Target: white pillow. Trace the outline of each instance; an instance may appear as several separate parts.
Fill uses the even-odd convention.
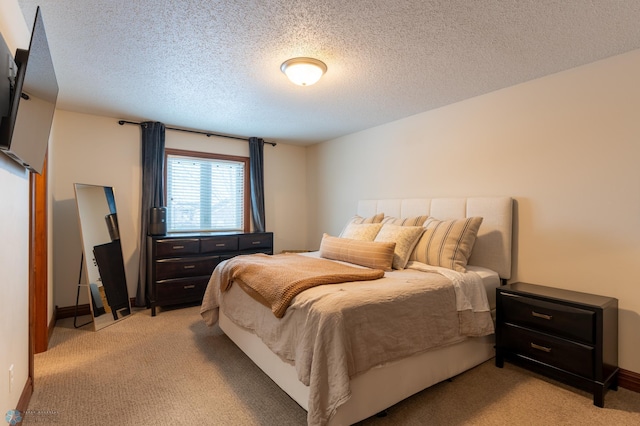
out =
[[[343,235],[345,231],[349,225],[354,224],[362,224],[381,223],[384,217],[384,213],[379,213],[375,215],[370,217],[364,217],[357,215],[353,216],[347,223],[338,237],[344,237]]]
[[[363,224],[359,224],[351,223],[345,229],[340,237],[343,238],[358,240],[363,241],[374,241],[376,236],[383,225],[380,223]]]
[[[413,250],[424,230],[423,226],[405,226],[389,224],[384,224],[375,237],[374,241],[379,242],[396,242],[394,253],[393,269],[404,269]]]

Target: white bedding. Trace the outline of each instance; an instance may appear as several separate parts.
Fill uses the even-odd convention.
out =
[[[206,322],[211,325],[218,321],[218,306],[231,321],[259,336],[266,345],[284,361],[294,365],[300,381],[309,387],[308,424],[325,424],[338,407],[350,397],[349,380],[377,366],[436,347],[449,345],[463,340],[468,336],[486,336],[494,331],[484,282],[499,283],[497,276],[482,268],[465,274],[414,264],[411,269],[387,272],[383,279],[370,282],[337,284],[310,289],[296,296],[283,319],[277,319],[269,309],[253,300],[236,285],[222,294],[215,284],[219,273],[214,272],[203,301],[201,312]],[[403,307],[385,302],[399,295],[404,301]],[[425,294],[424,288],[429,288],[429,297]]]
[[[479,266],[467,265],[467,271],[475,272],[477,274],[481,277],[483,286],[484,286],[490,310],[493,311],[496,307],[496,290],[501,284],[499,275],[495,271]]]

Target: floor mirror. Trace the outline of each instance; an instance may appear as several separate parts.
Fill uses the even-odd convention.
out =
[[[83,287],[87,288],[94,329],[99,330],[129,316],[131,312],[124,267],[117,216],[115,197],[113,187],[75,183],[75,192],[81,235],[83,251],[78,291]]]

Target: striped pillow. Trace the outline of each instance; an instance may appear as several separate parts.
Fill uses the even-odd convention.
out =
[[[321,242],[320,249],[320,257],[347,262],[376,269],[391,270],[394,254],[395,243],[390,243],[367,241],[361,241],[336,237],[331,236],[325,233]]]
[[[429,216],[420,216],[411,217],[403,218],[398,218],[390,216],[385,217],[382,221],[383,224],[390,224],[402,226],[422,226],[425,222]]]
[[[460,272],[465,272],[468,259],[471,254],[477,235],[478,230],[482,222],[483,217],[474,217],[463,219],[443,221],[430,217],[424,225],[425,230],[414,249],[409,259],[411,261],[416,261],[430,265],[443,267]]]
[[[381,223],[384,217],[384,213],[379,213],[375,215],[367,218],[366,218],[356,215],[351,219],[349,223],[365,224],[366,223]]]
[[[421,226],[404,226],[389,224],[384,224],[373,241],[380,242],[395,242],[394,256],[392,265],[393,269],[404,269],[415,246],[425,229]]]
[[[345,229],[340,236],[341,238],[345,238],[364,241],[373,241],[383,225],[380,223],[366,223],[360,224],[350,223]]]

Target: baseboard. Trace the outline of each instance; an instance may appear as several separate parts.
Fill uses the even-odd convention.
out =
[[[628,370],[620,369],[618,377],[618,385],[623,388],[636,392],[640,393],[640,374]]]
[[[27,411],[30,400],[33,393],[33,382],[31,377],[28,377],[23,390],[19,399],[16,409],[22,413]]]
[[[55,315],[55,320],[73,317],[76,315],[76,306],[60,307],[56,306]],[[77,305],[77,316],[91,315],[91,310],[89,304]]]

